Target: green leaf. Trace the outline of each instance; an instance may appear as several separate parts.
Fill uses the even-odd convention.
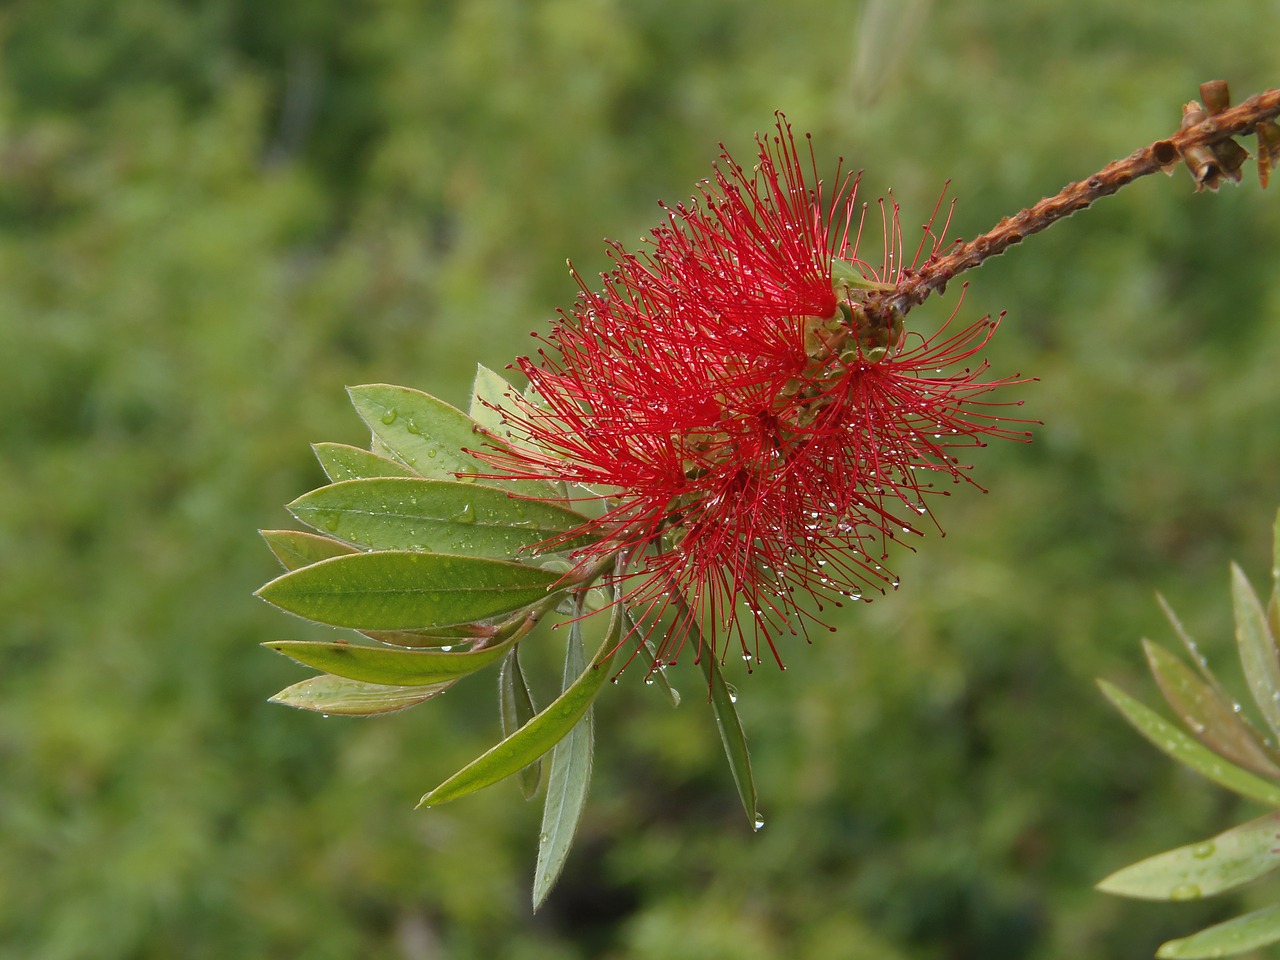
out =
[[[1211,896],[1234,889],[1280,868],[1280,858],[1275,851],[1280,825],[1280,813],[1271,813],[1226,831],[1206,841],[1181,847],[1146,859],[1114,873],[1098,884],[1097,889],[1110,894],[1150,900],[1185,900]]]
[[[1278,511],[1273,527],[1272,590],[1267,606],[1267,618],[1270,629],[1274,638],[1280,639],[1280,511]]]
[[[1280,807],[1280,786],[1267,782],[1223,759],[1210,751],[1141,703],[1104,680],[1097,680],[1101,690],[1133,726],[1163,752],[1218,784],[1239,794],[1272,807]]]
[[[418,807],[438,805],[479,790],[511,775],[544,755],[569,733],[591,705],[608,676],[607,666],[620,640],[620,616],[616,605],[605,638],[590,666],[553,702],[525,725],[422,797]]]
[[[1193,663],[1208,686],[1212,688],[1219,699],[1225,702],[1234,704],[1230,696],[1209,668],[1205,657],[1200,653],[1198,645],[1185,628],[1172,608],[1162,594],[1157,593],[1156,598],[1164,614],[1185,648]]]
[[[410,388],[385,384],[371,384],[347,388],[352,404],[373,432],[372,448],[391,457],[428,478],[451,479],[506,489],[544,500],[551,489],[543,482],[496,478],[481,478],[473,475],[494,473],[494,468],[465,451],[481,447],[490,440],[484,435],[476,433],[478,425],[462,411],[430,395]]]
[[[512,497],[503,490],[471,483],[421,478],[371,478],[337,482],[317,489],[288,504],[288,509],[303,522],[351,543],[379,550],[421,550],[469,556],[512,557],[552,541],[550,549],[567,551],[590,540],[582,535],[561,543],[562,535],[588,522],[585,516],[555,504]]]
[[[270,698],[270,702],[330,715],[365,716],[395,712],[414,706],[438,695],[453,684],[452,680],[428,687],[420,686],[390,686],[368,683],[322,674],[291,685]]]
[[[749,822],[753,830],[762,829],[764,819],[759,812],[758,802],[745,735],[735,704],[736,696],[724,681],[713,653],[708,649],[700,659],[710,684],[712,706],[718,728],[736,787]]]
[[[1280,767],[1275,764],[1253,729],[1235,709],[1230,701],[1202,680],[1177,657],[1145,638],[1142,643],[1152,672],[1168,704],[1196,738],[1224,757],[1256,773],[1280,780]]]
[[[518,394],[514,386],[498,373],[478,363],[469,411],[472,419],[491,435],[504,440],[510,438],[510,429],[503,416],[503,411],[516,410],[514,399]]]
[[[340,443],[325,442],[313,444],[312,449],[330,481],[337,482],[352,479],[382,477],[412,477],[417,475],[414,470],[394,460],[383,457],[371,451]]]
[[[348,393],[358,413],[371,429],[374,436],[394,458],[424,476],[452,480],[457,473],[467,474],[485,470],[484,465],[462,449],[478,445],[474,422],[458,409],[428,394],[405,387],[383,384],[369,384],[348,388]]]
[[[545,901],[561,872],[572,845],[585,804],[591,776],[593,756],[593,710],[589,705],[581,719],[554,748],[551,755],[547,792],[543,814],[532,895],[533,911],[537,911]],[[581,634],[581,620],[575,620],[571,626],[566,652],[563,686],[567,691],[586,667]]]
[[[744,730],[736,708],[736,695],[725,681],[711,645],[704,642],[699,627],[690,620],[691,638],[697,645],[699,663],[708,682],[713,712],[733,778],[745,812],[753,830],[759,830],[764,824],[758,809],[758,802]],[[682,611],[688,611],[688,607],[681,602]]]
[[[509,737],[530,720],[537,712],[519,661],[519,647],[517,643],[508,653],[501,665],[499,673],[499,710],[503,737]],[[519,785],[526,800],[532,799],[536,794],[541,780],[542,764],[540,760],[520,769],[518,776]]]
[[[359,631],[366,637],[388,645],[411,648],[450,646],[469,643],[492,634],[490,628],[468,623],[455,626],[438,627],[431,630]]]
[[[425,686],[458,679],[500,660],[516,638],[514,631],[510,638],[491,647],[471,652],[409,651],[357,645],[340,642],[306,641],[270,641],[263,645],[300,663],[340,677],[372,683],[402,686]]]
[[[1272,568],[1273,596],[1280,595],[1280,510],[1278,510],[1273,526],[1273,547]]]
[[[1199,960],[1232,956],[1280,941],[1280,905],[1273,905],[1213,926],[1191,936],[1166,942],[1158,950],[1156,956],[1165,960]]]
[[[328,538],[305,532],[286,530],[260,530],[259,532],[275,556],[287,570],[294,570],[323,560],[356,552],[351,546]]]
[[[1231,566],[1232,591],[1237,640],[1242,666],[1252,694],[1266,722],[1275,734],[1280,735],[1280,654],[1267,623],[1266,613],[1242,570],[1234,562]]]
[[[291,613],[323,624],[369,630],[415,630],[471,622],[509,613],[544,599],[563,575],[532,566],[497,560],[412,552],[390,551],[352,554],[324,560],[280,576],[259,589],[256,595]]]

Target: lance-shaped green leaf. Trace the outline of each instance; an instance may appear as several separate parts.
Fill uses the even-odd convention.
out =
[[[382,643],[394,646],[411,648],[446,647],[469,643],[493,634],[493,628],[486,624],[468,624],[439,627],[429,630],[407,630],[385,631],[364,630],[360,631],[364,636]]]
[[[1182,643],[1197,670],[1206,683],[1223,702],[1233,703],[1229,695],[1208,666],[1207,661],[1200,651],[1197,643],[1190,635],[1170,605],[1162,594],[1156,593],[1156,599],[1167,619]]]
[[[512,557],[550,542],[555,550],[571,549],[587,541],[583,535],[564,542],[563,535],[588,522],[584,516],[557,504],[513,497],[503,490],[471,483],[435,479],[387,477],[341,481],[311,491],[287,506],[299,520],[351,543],[379,550],[422,550],[470,556]]]
[[[462,449],[477,445],[473,421],[458,409],[428,394],[410,388],[386,384],[368,384],[348,388],[349,395],[356,410],[372,431],[373,435],[394,458],[424,476],[451,479],[458,473],[473,473],[484,469],[482,464]]]
[[[509,737],[536,715],[536,709],[519,661],[519,648],[518,644],[510,650],[500,666],[499,675],[499,711],[503,738]],[[519,785],[526,800],[534,798],[540,783],[543,763],[539,760],[521,769],[518,774]]]
[[[1156,956],[1162,960],[1201,960],[1231,956],[1266,946],[1280,940],[1280,905],[1273,905],[1213,926],[1191,936],[1166,942],[1158,949]]]
[[[513,631],[511,637],[491,647],[471,652],[411,651],[324,641],[270,641],[262,645],[298,662],[340,677],[372,683],[402,686],[425,686],[458,679],[499,661],[519,635]]]
[[[329,675],[321,675],[291,685],[270,698],[272,702],[329,715],[366,716],[395,712],[414,706],[438,695],[453,684],[452,680],[431,686],[391,686],[367,683]]]
[[[506,439],[510,436],[509,427],[503,416],[503,411],[516,409],[513,398],[519,395],[516,389],[501,375],[482,365],[477,365],[469,412],[472,419],[493,436],[500,439]]]
[[[1280,767],[1275,764],[1253,729],[1234,708],[1231,702],[1202,680],[1177,657],[1145,638],[1142,642],[1151,670],[1167,702],[1196,738],[1224,757],[1264,776],[1280,779]]]
[[[316,457],[329,479],[334,482],[362,478],[387,477],[412,477],[417,475],[414,470],[397,461],[383,457],[371,451],[340,443],[324,442],[311,445]]]
[[[542,905],[559,876],[570,851],[584,808],[592,771],[594,736],[592,707],[588,706],[582,718],[552,750],[548,780],[532,894],[534,912]],[[567,690],[586,667],[581,634],[581,619],[572,622],[566,652],[563,687]]]
[[[1135,728],[1163,752],[1220,785],[1241,795],[1273,807],[1280,807],[1280,785],[1270,783],[1230,763],[1199,744],[1189,736],[1138,701],[1104,680],[1098,680],[1098,684],[1104,694]]]
[[[413,552],[387,551],[338,556],[286,573],[260,588],[256,595],[287,611],[322,624],[366,630],[415,630],[466,623],[509,613],[544,599],[562,575],[536,567],[499,560]]]
[[[1273,527],[1272,590],[1267,606],[1267,619],[1273,637],[1280,641],[1280,511],[1278,511]]]
[[[275,556],[287,570],[294,570],[323,560],[356,552],[353,547],[326,537],[300,531],[282,530],[260,530],[259,532]]]
[[[600,648],[590,665],[558,698],[525,725],[422,797],[418,807],[438,805],[479,790],[511,775],[544,755],[569,733],[589,708],[608,676],[607,666],[619,642],[621,617],[616,607],[608,630]]]
[[[1232,591],[1237,640],[1242,666],[1252,694],[1266,722],[1276,734],[1280,736],[1280,654],[1268,625],[1266,614],[1257,596],[1242,570],[1234,562],[1231,566]]]
[[[745,734],[736,706],[736,695],[725,681],[713,651],[698,638],[699,662],[708,681],[713,712],[733,778],[745,812],[753,830],[759,830],[763,825],[763,818],[759,812],[757,796]]]
[[[1098,884],[1097,889],[1110,894],[1153,900],[1184,900],[1211,896],[1234,889],[1280,868],[1280,855],[1276,854],[1277,836],[1280,831],[1280,813],[1271,813],[1231,829],[1203,842],[1183,846],[1138,862],[1112,874]]]

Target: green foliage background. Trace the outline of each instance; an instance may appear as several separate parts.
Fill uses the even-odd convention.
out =
[[[1130,958],[1276,891],[1175,908],[1111,900],[1090,887],[1111,869],[1240,820],[1236,803],[1152,752],[1096,694],[1095,674],[1148,694],[1137,637],[1168,638],[1151,594],[1163,590],[1219,663],[1231,662],[1226,562],[1238,557],[1261,584],[1280,484],[1280,198],[1255,183],[1195,196],[1186,177],[1146,179],[971,275],[966,312],[1010,311],[993,350],[995,368],[1041,378],[1024,391],[1037,442],[980,451],[976,476],[991,492],[960,490],[938,510],[948,534],[899,559],[900,591],[831,616],[839,631],[786,651],[789,670],[737,677],[768,825],[749,834],[693,670],[675,712],[632,674],[599,705],[597,773],[578,849],[548,907],[531,919],[527,902],[539,813],[510,783],[437,810],[414,812],[415,798],[497,737],[492,673],[404,716],[330,722],[264,702],[304,673],[255,644],[278,636],[321,637],[249,597],[276,569],[253,529],[287,525],[282,504],[322,481],[308,441],[365,441],[341,388],[367,380],[407,383],[463,404],[476,361],[501,370],[574,294],[564,258],[589,275],[605,267],[602,235],[633,243],[660,217],[654,202],[688,197],[724,141],[744,157],[777,108],[814,135],[821,166],[864,166],[869,197],[893,188],[912,231],[950,177],[964,236],[1176,128],[1180,106],[1204,79],[1229,78],[1237,97],[1280,84],[1274,2],[1046,0],[890,4],[887,18],[832,0],[766,4],[656,0],[307,1],[24,0],[0,10],[0,958],[731,958]],[[534,681],[552,686],[562,638],[546,633]],[[919,321],[936,323],[956,302],[953,291]]]

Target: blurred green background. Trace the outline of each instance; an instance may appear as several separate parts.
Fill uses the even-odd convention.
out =
[[[404,382],[464,405],[475,362],[501,370],[575,293],[564,258],[589,276],[605,266],[603,235],[634,244],[660,216],[655,201],[687,198],[724,141],[744,159],[778,108],[814,137],[821,168],[864,166],[869,197],[892,188],[913,231],[950,177],[964,236],[1176,128],[1181,105],[1205,79],[1227,77],[1237,98],[1280,83],[1274,2],[1077,0],[759,4],[663,0],[21,1],[0,10],[0,957],[7,958],[858,958],[932,960],[1148,957],[1160,941],[1279,895],[1275,884],[1227,901],[1171,906],[1114,900],[1090,888],[1111,869],[1243,819],[1242,805],[1156,754],[1104,703],[1091,678],[1102,674],[1153,701],[1137,638],[1171,639],[1152,596],[1163,590],[1225,674],[1233,675],[1226,563],[1237,557],[1262,587],[1280,486],[1280,189],[1255,182],[1196,196],[1186,176],[1148,178],[972,274],[965,313],[1010,311],[992,351],[996,373],[1021,371],[1037,441],[979,451],[976,478],[991,491],[960,490],[937,509],[948,534],[896,559],[900,591],[838,615],[839,632],[787,650],[788,670],[736,677],[768,825],[749,833],[694,671],[677,678],[686,702],[674,712],[633,672],[598,707],[596,777],[578,847],[552,900],[535,918],[527,907],[539,813],[510,783],[436,810],[414,812],[416,798],[498,736],[492,673],[408,714],[367,721],[326,720],[264,702],[306,672],[255,645],[270,638],[322,636],[250,597],[277,569],[254,530],[289,524],[281,505],[322,481],[309,441],[366,442],[342,386],[371,381]],[[544,692],[554,683],[557,637],[531,659]],[[956,290],[912,319],[935,324],[954,305]]]

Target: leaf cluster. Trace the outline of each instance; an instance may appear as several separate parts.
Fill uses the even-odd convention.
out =
[[[368,450],[331,442],[313,446],[330,483],[292,501],[289,512],[316,531],[263,530],[262,537],[287,571],[258,590],[257,595],[281,609],[312,622],[356,631],[373,642],[278,640],[264,646],[323,673],[291,685],[271,698],[274,702],[327,715],[364,716],[397,712],[436,698],[466,676],[498,663],[502,741],[422,796],[419,807],[437,806],[517,774],[527,800],[538,792],[545,756],[551,753],[533,894],[534,907],[541,905],[564,866],[583,810],[592,767],[593,733],[592,705],[612,670],[614,654],[631,642],[649,650],[649,630],[634,619],[620,590],[626,558],[622,554],[584,569],[572,561],[572,549],[592,540],[590,521],[546,483],[494,477],[471,450],[480,444],[502,445],[501,409],[512,386],[482,366],[475,381],[470,416],[430,395],[405,387],[377,383],[348,388],[353,405],[372,433]],[[745,735],[718,662],[694,635],[709,698],[742,803],[754,828],[761,826]],[[570,617],[561,694],[538,711],[519,662],[519,645],[544,617],[557,612]],[[589,594],[604,575],[610,619],[598,650],[588,661],[583,653],[583,634]],[[680,702],[659,665],[653,666],[674,704]]]
[[[1280,691],[1280,513],[1274,527],[1273,587],[1265,608],[1241,568],[1231,565],[1231,587],[1240,664],[1266,733],[1248,719],[1242,706],[1230,697],[1169,605],[1161,597],[1160,604],[1194,666],[1149,640],[1142,640],[1147,660],[1160,691],[1182,726],[1178,727],[1106,681],[1098,681],[1105,695],[1137,730],[1163,752],[1216,783],[1250,800],[1280,809]],[[1279,809],[1205,840],[1153,856],[1110,875],[1097,885],[1100,890],[1118,895],[1154,900],[1188,901],[1233,890],[1280,868],[1280,813]],[[1160,946],[1157,957],[1191,960],[1237,954],[1280,941],[1280,905],[1263,908]]]

